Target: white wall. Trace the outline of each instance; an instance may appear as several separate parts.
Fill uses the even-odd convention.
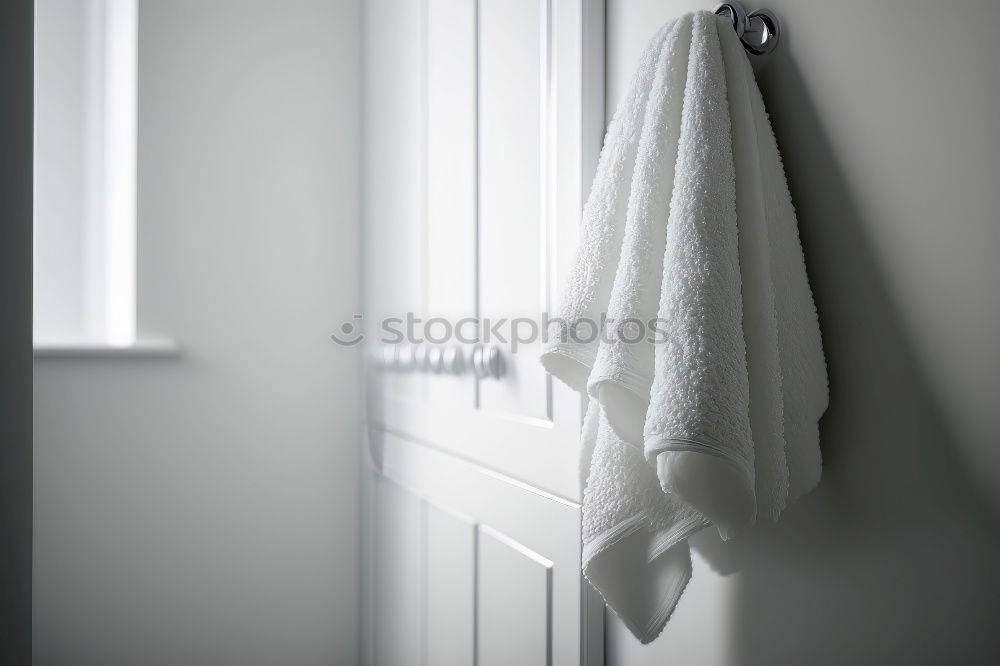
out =
[[[820,315],[830,372],[831,406],[821,425],[825,470],[821,487],[788,511],[779,526],[762,529],[729,548],[706,539],[698,546],[694,578],[662,636],[647,648],[639,645],[615,619],[609,623],[608,652],[610,666],[748,664],[996,663],[1000,650],[995,624],[1000,614],[1000,437],[1000,367],[999,228],[1000,189],[995,185],[1000,168],[1000,86],[995,51],[1000,5],[992,2],[772,0],[766,3],[784,22],[783,44],[768,63],[758,63],[758,76],[784,158]],[[710,4],[682,0],[608,0],[608,109],[612,112],[644,43],[666,18]]]
[[[223,664],[349,664],[357,661],[359,358],[332,343],[327,336],[359,307],[358,260],[359,2],[332,0],[141,0],[139,23],[139,335],[170,335],[180,342],[179,359],[38,359],[35,365],[35,508],[34,615],[35,661],[40,665]]]

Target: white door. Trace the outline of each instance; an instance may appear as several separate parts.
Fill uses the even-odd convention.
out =
[[[377,472],[370,494],[370,628],[374,664],[576,664],[599,652],[585,641],[599,640],[590,592],[579,572],[579,518],[578,445],[582,403],[580,397],[546,376],[538,362],[539,341],[533,330],[556,305],[557,291],[575,247],[581,205],[595,167],[603,131],[603,3],[599,0],[377,0],[366,4],[365,197],[366,322],[369,359],[367,405]],[[465,317],[497,330],[507,341],[492,340],[500,356],[499,376],[478,377],[468,369],[475,343],[439,337]],[[460,353],[466,372],[437,373],[413,370],[412,353]],[[389,348],[390,367],[381,367],[389,326],[399,331],[408,317],[417,320],[410,343]],[[512,348],[511,336],[535,338]],[[467,341],[475,330],[470,326],[461,331]]]
[[[579,506],[524,486],[442,452],[389,435],[385,437],[382,473],[371,478],[370,600],[367,662],[381,666],[595,665],[603,663],[603,606],[580,575]]]

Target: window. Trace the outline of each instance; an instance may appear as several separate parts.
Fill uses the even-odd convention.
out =
[[[136,161],[137,127],[137,0],[36,0],[35,18],[34,333],[36,347],[61,346],[129,347],[136,342]]]

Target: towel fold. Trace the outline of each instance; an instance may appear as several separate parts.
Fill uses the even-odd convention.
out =
[[[578,391],[585,392],[602,334],[603,315],[611,293],[621,248],[624,224],[639,139],[650,87],[663,43],[676,22],[668,22],[657,33],[644,50],[626,93],[609,126],[589,196],[583,211],[579,248],[561,302],[561,314],[551,321],[547,339],[547,347],[540,360],[546,370]]]
[[[622,441],[611,427],[599,402],[591,400],[584,422],[582,444],[583,473],[586,480],[582,526],[584,575],[596,587],[634,635],[645,643],[654,639],[667,621],[691,575],[691,563],[687,537],[708,525],[704,518],[688,505],[660,489],[655,470],[646,461],[641,448]]]
[[[601,402],[616,433],[625,441],[641,447],[643,439],[642,430],[653,380],[654,345],[643,329],[650,313],[656,313],[659,300],[671,191],[659,184],[673,182],[681,126],[693,22],[691,16],[684,16],[673,24],[662,46],[645,110],[638,146],[617,270],[612,269],[614,280],[607,311],[610,328],[600,343],[587,385],[589,394]]]
[[[693,34],[676,171],[663,261],[659,317],[662,322],[663,342],[657,346],[650,406],[646,416],[644,435],[646,456],[656,462],[661,484],[696,507],[718,527],[723,539],[752,523],[755,516],[753,447],[749,419],[749,386],[742,323],[742,303],[735,202],[736,192],[725,74],[715,15],[703,12],[696,15],[696,30]]]
[[[694,12],[665,25],[650,42],[611,124],[584,214],[581,246],[541,360],[548,371],[591,399],[583,431],[583,571],[637,638],[647,643],[659,634],[691,575],[687,536],[711,524],[727,539],[752,526],[758,514],[776,521],[787,503],[815,486],[821,474],[817,423],[827,404],[826,366],[793,210],[775,140],[749,62],[730,24],[708,12]]]

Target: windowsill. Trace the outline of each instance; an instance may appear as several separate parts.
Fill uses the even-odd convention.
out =
[[[174,340],[163,338],[147,338],[137,340],[129,345],[114,345],[106,343],[86,341],[59,343],[39,343],[34,346],[33,351],[34,358],[38,359],[53,358],[172,358],[180,356],[180,349]]]

